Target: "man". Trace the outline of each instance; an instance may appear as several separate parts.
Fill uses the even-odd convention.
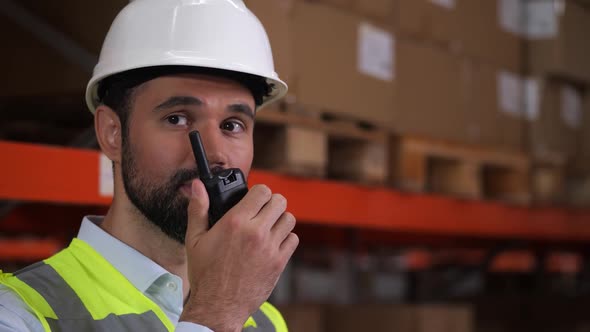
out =
[[[96,135],[103,153],[112,160],[114,172],[114,197],[106,217],[84,217],[79,235],[66,250],[16,273],[0,275],[0,331],[167,331],[287,331],[280,313],[266,301],[298,243],[294,232],[295,218],[286,209],[286,199],[263,185],[255,186],[209,230],[208,225],[209,199],[198,172],[188,136],[192,130],[199,130],[211,169],[240,168],[247,177],[253,157],[253,135],[255,110],[285,95],[287,87],[275,74],[268,38],[260,23],[240,0],[191,1],[177,0],[134,0],[115,19],[105,40],[99,61],[87,88],[87,103],[95,118]]]

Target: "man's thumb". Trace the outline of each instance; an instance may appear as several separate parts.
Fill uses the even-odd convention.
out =
[[[208,230],[208,220],[209,198],[204,185],[200,179],[194,179],[191,184],[191,196],[188,207],[188,221],[186,239],[188,240],[204,233]]]

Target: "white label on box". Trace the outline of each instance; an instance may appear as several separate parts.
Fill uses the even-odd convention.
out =
[[[527,38],[532,40],[539,39],[550,39],[555,37],[558,32],[558,14],[554,0],[547,0],[543,1],[531,1],[526,4],[526,29],[525,33]]]
[[[114,192],[114,182],[112,165],[112,161],[105,155],[101,153],[99,157],[99,192],[100,196],[112,197]]]
[[[454,9],[456,5],[456,0],[430,0],[430,2],[439,6],[449,9]]]
[[[580,94],[573,87],[567,86],[563,86],[561,90],[561,113],[564,123],[570,127],[575,129],[581,127],[582,107],[582,99]]]
[[[499,25],[504,30],[519,36],[523,34],[525,19],[525,6],[522,0],[498,0],[497,5]]]
[[[358,68],[360,72],[385,81],[392,81],[394,78],[394,39],[392,35],[385,30],[376,27],[370,24],[364,22],[359,25],[358,35],[359,33],[358,56]]]
[[[539,117],[540,109],[540,84],[538,79],[531,78],[524,81],[524,90],[525,108],[526,118],[530,121],[534,121]]]
[[[501,111],[514,116],[521,116],[521,108],[523,104],[522,89],[522,80],[515,74],[505,71],[500,71],[497,77],[498,99]]]

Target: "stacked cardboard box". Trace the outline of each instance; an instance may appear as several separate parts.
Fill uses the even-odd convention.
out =
[[[559,185],[556,197],[564,199],[566,178],[575,174],[574,187],[583,182],[590,170],[587,152],[589,135],[584,125],[587,117],[588,89],[590,85],[590,64],[587,60],[590,56],[590,44],[583,42],[586,38],[585,32],[590,31],[590,10],[579,5],[577,1],[570,0],[557,2],[549,1],[531,1],[527,1],[525,33],[527,37],[526,69],[529,76],[525,85],[525,97],[527,104],[528,131],[527,135],[529,151],[539,165],[533,176],[541,175],[549,179],[549,174],[543,174],[543,163],[553,159],[554,167],[559,167],[561,175],[553,175]],[[573,197],[566,197],[571,201]]]
[[[529,120],[530,151],[533,155],[541,158],[545,155],[557,152],[569,158],[573,158],[578,151],[577,142],[582,124],[583,92],[576,86],[560,80],[537,78],[530,78],[527,82],[526,90],[527,94],[527,116]]]
[[[291,93],[299,103],[335,113],[340,113],[371,121],[377,121],[383,118],[383,114],[391,112],[394,92],[393,85],[392,51],[395,41],[387,28],[378,24],[363,20],[353,12],[333,5],[322,3],[309,3],[305,1],[284,1],[262,0],[253,2],[250,7],[267,27],[276,58],[283,58],[278,62],[277,71],[282,77],[286,77]],[[342,7],[347,2],[337,1]],[[278,31],[271,34],[275,26]]]
[[[463,61],[463,94],[466,99],[467,114],[475,139],[470,142],[485,146],[489,146],[507,150],[518,151],[523,150],[523,133],[524,123],[522,115],[523,102],[522,95],[522,78],[519,74],[497,66],[474,60],[466,57]]]
[[[585,42],[588,38],[587,33],[590,29],[590,10],[579,5],[576,1],[570,0],[556,2],[550,1],[529,0],[526,21],[526,31],[528,39],[527,48],[527,70],[534,74],[552,74],[583,82],[590,82],[590,43]]]
[[[525,112],[529,89],[528,76],[541,81],[542,91],[551,91],[554,85],[572,84],[585,96],[590,79],[590,43],[584,42],[590,27],[590,10],[574,0],[555,1],[551,0],[245,0],[266,27],[273,47],[277,72],[289,83],[293,97],[301,103],[375,123],[396,132],[517,150],[545,145],[562,152],[559,144],[547,144],[537,139],[555,135],[541,133],[563,131],[552,127],[553,121],[549,115],[527,120]],[[33,6],[26,1],[23,5],[91,52],[97,53],[109,23],[119,8],[125,4],[125,0],[110,0],[88,26],[83,15],[64,15],[62,8],[69,8],[75,13],[86,10],[78,1],[67,0],[68,7],[49,3]],[[82,68],[64,69],[66,83],[55,86],[46,82],[48,77],[53,77],[50,62],[65,68],[67,63],[56,53],[43,60],[29,62],[41,75],[35,75],[42,81],[33,83],[22,78],[28,76],[9,70],[5,73],[15,82],[2,93],[14,95],[37,92],[66,94],[74,92],[87,77]],[[21,63],[46,46],[25,44],[15,48],[21,56],[9,57],[8,63],[17,64],[5,68],[24,68]],[[22,42],[29,33],[15,30],[20,37],[10,41]],[[516,112],[511,105],[521,104]],[[546,99],[551,97],[540,96],[541,104]],[[78,29],[86,24],[89,29]]]
[[[276,1],[262,0],[249,3],[250,7],[267,27],[274,50],[279,74],[287,79],[292,94],[298,102],[330,112],[343,114],[378,124],[398,133],[425,136],[460,142],[493,144],[517,150],[522,147],[522,134],[513,114],[507,116],[503,113],[489,115],[495,121],[479,121],[480,103],[473,95],[484,97],[498,95],[495,72],[505,71],[517,73],[522,66],[522,40],[501,26],[501,12],[495,1],[478,1],[382,0],[378,1],[330,0],[319,1],[291,0]],[[479,62],[490,67],[490,84],[475,85],[488,91],[475,91],[473,83],[478,73]],[[489,22],[473,19],[483,12],[494,19]],[[499,101],[487,109],[500,112]],[[500,127],[508,138],[500,137]],[[486,137],[486,133],[492,134],[498,137]]]
[[[419,40],[414,42],[432,49],[433,45],[442,46],[438,53],[443,54],[454,62],[452,74],[442,77],[442,85],[454,85],[455,93],[443,93],[447,104],[455,99],[460,101],[452,107],[455,111],[441,110],[438,120],[450,130],[443,135],[430,129],[426,123],[419,124],[430,137],[446,139],[466,143],[478,144],[507,150],[520,151],[524,148],[523,122],[522,76],[524,41],[517,33],[518,17],[514,15],[514,1],[469,1],[465,0],[449,1],[422,1],[399,0],[398,26],[402,34]],[[428,67],[430,73],[437,73],[425,60],[418,65],[423,68]],[[431,91],[420,91],[423,100],[431,98]],[[403,114],[408,111],[405,105],[398,110]],[[399,84],[404,85],[408,82],[404,81]]]
[[[416,40],[431,41],[437,44],[447,46],[458,47],[458,42],[457,35],[459,27],[457,20],[456,2],[452,0],[433,1],[427,0],[398,0],[396,19],[395,25],[400,33],[412,39]]]
[[[584,43],[584,33],[590,30],[590,11],[571,0],[557,2],[546,0],[337,0],[252,0],[247,3],[267,27],[273,47],[279,74],[288,81],[292,97],[298,102],[327,112],[336,113],[374,123],[396,133],[485,146],[495,149],[526,152],[534,156],[553,154],[571,158],[587,151],[582,145],[590,136],[580,123],[585,117],[578,104],[586,105],[587,86],[590,80],[590,43]],[[585,162],[575,161],[578,168]]]

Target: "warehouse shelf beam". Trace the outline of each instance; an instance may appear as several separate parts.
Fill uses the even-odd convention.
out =
[[[0,261],[23,261],[23,262],[40,260],[45,259],[64,248],[64,243],[56,239],[22,238],[0,239]]]
[[[82,148],[93,148],[99,146],[96,139],[94,126],[91,126],[83,131],[75,138],[70,142],[69,147]],[[23,203],[19,201],[10,200],[12,201],[8,201],[0,202],[0,220],[4,219],[7,216],[16,208]]]
[[[341,182],[298,178],[254,169],[249,178],[249,184],[265,183],[275,191],[280,192],[289,199],[289,208],[301,222],[369,230],[380,230],[427,235],[498,239],[514,239],[582,243],[590,241],[590,210],[561,208],[533,208],[513,206],[497,202],[463,200],[434,195],[402,193],[388,188],[364,186]],[[6,158],[0,169],[0,200],[12,200],[107,206],[111,200],[110,196],[101,194],[100,181],[109,182],[101,172],[101,154],[96,151],[18,143],[0,141],[0,154]]]

